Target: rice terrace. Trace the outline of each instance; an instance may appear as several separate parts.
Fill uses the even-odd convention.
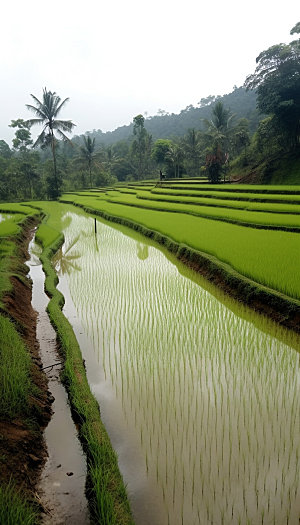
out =
[[[202,106],[182,112],[180,124],[171,114],[147,118],[137,114],[131,125],[106,133],[91,132],[68,139],[74,122],[56,118],[67,102],[45,87],[41,100],[32,94],[33,104],[26,105],[36,118],[11,121],[16,131],[12,148],[0,140],[0,525],[66,524],[137,525],[298,525],[300,517],[300,365],[300,168],[299,39],[285,45],[279,44],[258,55],[256,72],[230,94],[201,100]],[[184,128],[186,118],[197,118],[200,126]],[[34,144],[31,133],[37,123],[43,126]],[[280,110],[272,103],[275,91]],[[300,33],[299,22],[290,33]]]

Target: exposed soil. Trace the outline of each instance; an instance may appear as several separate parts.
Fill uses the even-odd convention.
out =
[[[31,283],[26,277],[29,269],[24,265],[21,277],[12,277],[13,291],[4,298],[5,309],[10,318],[16,323],[17,328],[29,350],[32,361],[31,372],[31,378],[36,388],[34,395],[30,399],[29,416],[11,421],[0,420],[0,482],[6,482],[12,479],[20,489],[39,504],[39,499],[35,489],[41,469],[45,462],[47,455],[46,448],[43,436],[43,431],[51,416],[51,408],[52,398],[48,391],[47,380],[42,368],[39,352],[39,346],[36,339],[36,313],[31,306]],[[34,224],[30,223],[25,230],[18,246],[21,260],[23,264],[28,258],[27,246],[34,233]]]

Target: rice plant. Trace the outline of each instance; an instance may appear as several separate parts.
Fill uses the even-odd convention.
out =
[[[59,287],[66,299],[64,310],[80,343],[91,387],[100,405],[102,417],[119,457],[119,464],[128,487],[136,522],[144,523],[143,502],[148,502],[148,519],[157,524],[240,523],[285,523],[288,515],[289,523],[297,523],[299,490],[297,479],[300,446],[299,433],[299,338],[292,339],[284,330],[271,328],[267,321],[239,306],[240,315],[235,315],[231,300],[226,305],[201,286],[202,280],[166,259],[165,255],[150,244],[143,259],[140,255],[143,238],[133,234],[129,236],[99,221],[95,238],[92,219],[69,211],[67,215],[70,219],[64,231],[65,249],[71,255],[80,254],[80,270],[72,265],[59,274]]]

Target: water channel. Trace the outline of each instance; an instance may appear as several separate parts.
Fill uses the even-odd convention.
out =
[[[39,257],[41,250],[40,246],[35,243],[33,238],[29,245],[30,260],[26,262],[30,270],[29,275],[32,281],[32,305],[38,315],[37,320],[37,339],[39,343],[41,360],[48,380],[48,387],[53,399],[52,409],[53,413],[44,433],[48,456],[47,461],[41,475],[38,490],[41,502],[45,511],[42,518],[42,525],[86,525],[90,522],[87,501],[85,495],[86,465],[86,459],[81,448],[75,425],[72,419],[66,391],[60,380],[61,364],[61,358],[57,352],[56,333],[51,324],[46,310],[49,300],[44,291],[44,285],[45,277]]]
[[[59,278],[59,288],[66,300],[64,312],[72,324],[81,347],[91,388],[99,403],[103,420],[118,456],[120,469],[126,483],[136,525],[168,525],[287,523],[299,525],[299,463],[300,443],[299,420],[299,339],[225,297],[199,277],[133,232],[97,220],[97,235],[94,234],[94,218],[69,212],[65,216],[65,244],[54,259]]]

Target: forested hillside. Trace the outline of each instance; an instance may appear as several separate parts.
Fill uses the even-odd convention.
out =
[[[10,126],[16,130],[12,148],[4,141],[0,139],[0,200],[16,200],[42,198],[57,199],[62,192],[90,187],[112,185],[118,181],[191,177],[199,177],[214,183],[222,181],[272,184],[300,184],[300,38],[295,38],[288,44],[276,44],[261,52],[256,59],[257,66],[254,72],[248,76],[243,87],[235,87],[231,93],[223,96],[209,96],[200,100],[197,107],[189,105],[178,114],[169,114],[160,109],[157,116],[132,115],[132,123],[105,134],[100,130],[88,131],[83,135],[70,138],[66,135],[72,131],[74,125],[71,120],[60,120],[60,114],[68,99],[63,100],[54,92],[44,88],[42,100],[32,94],[33,104],[25,104],[35,117],[26,121],[22,119],[12,120]],[[33,145],[31,126],[42,125],[42,131]],[[299,35],[300,29],[298,22],[291,30],[291,35]]]
[[[204,120],[210,118],[211,111],[212,107],[217,100],[221,101],[235,116],[236,121],[242,118],[248,119],[250,134],[255,131],[262,117],[259,113],[256,107],[256,93],[253,91],[248,91],[243,87],[235,88],[231,93],[223,96],[210,96],[203,98],[199,101],[199,108],[189,105],[178,114],[174,113],[170,114],[161,110],[157,116],[145,117],[145,128],[150,135],[151,133],[153,139],[180,137],[184,136],[189,129],[204,130]],[[95,138],[96,145],[111,145],[119,141],[129,139],[133,133],[133,123],[128,125],[119,127],[115,130],[104,133],[100,129],[88,132],[91,138]],[[82,138],[78,136],[73,139],[74,142],[81,142]]]

